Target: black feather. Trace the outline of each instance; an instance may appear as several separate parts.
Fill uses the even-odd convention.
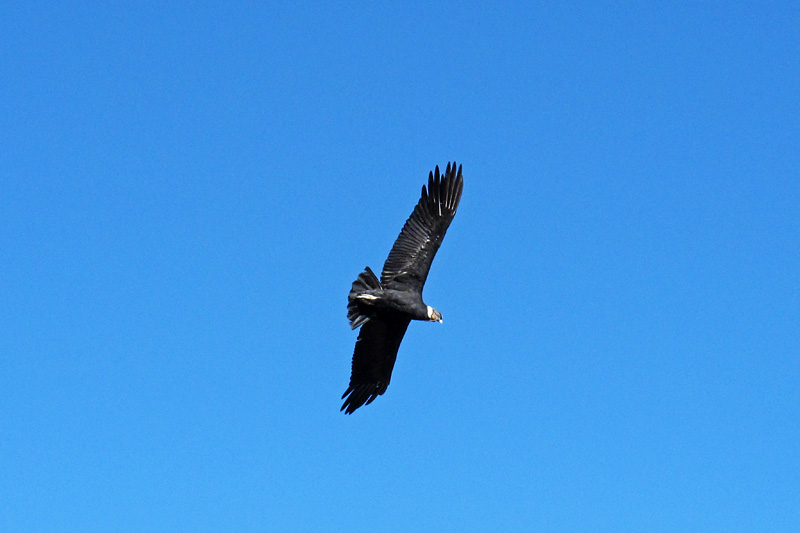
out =
[[[371,403],[378,395],[382,395],[388,387],[400,344],[410,321],[410,318],[388,320],[377,318],[373,318],[361,328],[352,361],[352,369],[350,385],[341,398],[348,397],[340,409],[349,415],[362,405]]]
[[[443,240],[445,234],[456,213],[463,186],[463,181],[460,165],[456,174],[456,164],[448,165],[444,176],[440,175],[438,167],[429,175],[428,190],[423,186],[421,198],[399,235],[383,267],[380,281],[385,287],[403,290],[415,290],[421,293],[433,260]]]

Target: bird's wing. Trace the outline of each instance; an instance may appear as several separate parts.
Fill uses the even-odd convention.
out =
[[[341,409],[350,414],[362,405],[371,403],[376,397],[384,393],[389,384],[399,347],[411,319],[402,317],[394,318],[374,317],[361,327],[353,357],[350,385],[341,398],[347,397]]]
[[[438,165],[429,175],[428,187],[423,186],[420,200],[399,235],[383,267],[380,281],[388,288],[400,290],[412,289],[421,292],[427,277],[433,259],[442,242],[446,232],[455,215],[461,197],[463,186],[462,169],[453,162],[452,166],[448,163],[444,176],[440,176]]]

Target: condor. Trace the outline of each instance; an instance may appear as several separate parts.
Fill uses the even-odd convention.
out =
[[[363,405],[369,404],[385,392],[388,387],[400,344],[411,320],[435,321],[442,322],[442,313],[423,302],[422,292],[431,264],[456,213],[463,189],[462,168],[454,163],[447,165],[444,175],[440,175],[438,166],[429,175],[427,188],[423,186],[420,200],[396,240],[383,267],[380,281],[369,267],[355,279],[348,297],[348,317],[352,330],[361,327],[353,356],[350,384],[342,397],[345,401],[340,409],[350,414]]]

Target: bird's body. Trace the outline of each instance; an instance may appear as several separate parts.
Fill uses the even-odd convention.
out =
[[[374,317],[376,315],[393,314],[409,316],[411,319],[422,320],[428,320],[427,311],[427,307],[422,300],[421,294],[414,292],[386,289],[385,290],[371,291],[355,296],[364,312],[368,313]]]
[[[423,302],[422,292],[432,261],[457,210],[463,187],[461,168],[448,164],[444,176],[440,175],[438,166],[429,174],[428,187],[423,186],[421,198],[399,235],[384,265],[380,281],[368,266],[354,282],[348,298],[348,318],[353,329],[361,327],[353,358],[350,385],[342,397],[346,399],[342,407],[348,415],[361,406],[371,403],[377,396],[383,394],[388,386],[399,346],[411,320],[442,321],[441,313]]]

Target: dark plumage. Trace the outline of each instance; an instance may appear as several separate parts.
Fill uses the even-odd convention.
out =
[[[463,189],[462,169],[454,163],[448,164],[444,176],[440,175],[438,166],[429,175],[427,188],[423,186],[420,200],[396,240],[383,267],[380,281],[368,266],[353,283],[348,299],[348,318],[353,329],[361,327],[353,357],[350,385],[341,398],[346,399],[341,409],[350,414],[363,405],[371,403],[376,397],[384,393],[389,384],[400,343],[411,320],[442,321],[441,313],[422,302],[422,291],[433,259],[456,212]]]

